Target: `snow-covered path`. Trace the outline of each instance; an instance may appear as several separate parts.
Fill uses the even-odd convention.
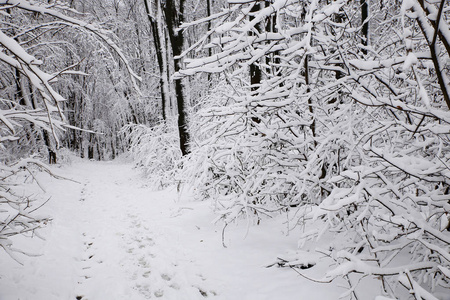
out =
[[[51,224],[41,231],[46,240],[17,238],[16,247],[41,255],[37,257],[20,256],[24,266],[20,266],[0,251],[0,300],[42,300],[81,299],[85,300],[140,299],[245,299],[252,300],[275,299],[336,299],[343,290],[328,285],[317,288],[307,281],[295,275],[292,270],[265,267],[276,259],[278,254],[285,254],[287,249],[296,249],[296,239],[276,232],[281,226],[271,226],[270,221],[259,227],[250,227],[248,235],[246,225],[227,228],[225,241],[228,247],[222,247],[221,225],[212,225],[213,216],[206,202],[191,202],[188,195],[171,190],[156,192],[145,186],[145,182],[128,162],[98,162],[78,161],[71,166],[62,168],[59,173],[78,182],[62,181],[46,177],[42,181],[52,199],[39,213],[53,216]]]

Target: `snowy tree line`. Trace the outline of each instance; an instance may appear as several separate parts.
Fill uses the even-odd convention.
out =
[[[60,144],[89,158],[110,159],[128,147],[153,184],[161,188],[172,184],[193,187],[197,198],[212,200],[219,219],[226,225],[243,219],[258,224],[268,217],[285,213],[290,230],[301,228],[300,245],[312,245],[332,236],[329,248],[320,251],[336,261],[336,267],[319,279],[324,283],[343,276],[349,283],[348,298],[361,299],[357,281],[369,276],[378,278],[383,296],[390,298],[438,299],[450,289],[450,188],[449,115],[450,101],[449,71],[450,61],[450,2],[443,0],[318,1],[274,0],[139,1],[135,0],[84,3],[75,1],[12,1],[0,1],[2,28],[0,32],[1,90],[2,201],[21,211],[20,200],[12,197],[9,172],[23,170],[16,159],[33,157],[45,150],[56,156]],[[0,242],[10,234],[12,220],[4,219],[0,225]],[[36,225],[22,221],[27,231]]]

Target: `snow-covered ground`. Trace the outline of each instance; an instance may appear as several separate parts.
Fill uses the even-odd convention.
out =
[[[173,189],[153,192],[128,161],[108,162],[75,161],[72,165],[57,169],[58,173],[75,181],[62,181],[42,175],[41,183],[53,198],[38,212],[52,216],[52,222],[39,233],[46,239],[15,237],[15,247],[40,255],[36,257],[19,256],[23,266],[11,259],[4,251],[0,251],[0,300],[46,300],[81,299],[85,300],[142,299],[222,299],[226,300],[303,299],[337,299],[346,290],[344,282],[329,284],[314,283],[301,277],[291,268],[266,267],[276,262],[277,257],[299,256],[296,234],[287,235],[281,220],[274,219],[266,220],[257,226],[248,226],[244,223],[227,227],[222,245],[222,224],[213,224],[214,215],[211,210],[209,202],[196,202],[185,192],[178,193]],[[326,263],[301,271],[310,276],[317,277],[330,266]]]

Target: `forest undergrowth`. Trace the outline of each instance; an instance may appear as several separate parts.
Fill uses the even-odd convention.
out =
[[[128,148],[150,183],[160,189],[175,184],[180,191],[191,187],[197,199],[211,201],[224,230],[232,223],[257,225],[274,216],[285,215],[291,232],[298,235],[299,246],[312,248],[326,241],[328,246],[316,250],[336,262],[321,278],[310,279],[326,283],[342,277],[350,283],[346,297],[357,299],[359,281],[370,277],[379,282],[381,299],[446,299],[450,288],[450,20],[450,2],[443,0],[322,1],[268,0],[197,2],[178,0],[114,3],[110,6],[94,5],[99,10],[83,14],[88,10],[82,2],[0,1],[0,17],[5,27],[0,32],[0,246],[10,253],[15,252],[9,237],[33,232],[49,219],[34,217],[32,199],[20,193],[20,179],[34,177],[29,165],[48,170],[41,161],[32,159],[48,154],[49,163],[54,163],[62,146],[90,159],[110,159]],[[295,268],[295,258],[279,265]],[[142,18],[149,22],[148,28],[140,26]]]
[[[202,73],[217,73],[217,84],[190,119],[191,153],[186,157],[170,156],[170,161],[157,166],[146,161],[145,146],[152,153],[163,144],[165,148],[174,148],[175,134],[161,141],[154,133],[169,128],[164,125],[143,131],[139,129],[131,147],[143,167],[154,173],[155,167],[162,171],[165,182],[183,183],[193,187],[198,199],[211,199],[219,219],[226,225],[243,220],[255,225],[274,215],[286,213],[291,230],[300,228],[299,245],[315,244],[330,232],[334,235],[328,248],[317,250],[336,261],[336,266],[315,281],[329,282],[338,277],[345,277],[352,287],[347,296],[357,298],[358,281],[367,277],[377,278],[381,286],[380,294],[389,298],[439,299],[448,294],[450,274],[449,196],[450,188],[449,113],[448,90],[449,34],[446,26],[440,28],[438,23],[448,24],[448,2],[432,4],[425,1],[405,1],[401,4],[390,2],[371,3],[370,20],[363,5],[337,1],[329,4],[314,0],[308,5],[290,1],[274,1],[270,4],[235,4],[216,19],[215,27],[187,51],[213,49],[213,54],[186,60],[186,67],[175,76],[198,76]],[[136,142],[153,136],[154,144]],[[366,25],[371,26],[371,34],[367,33]],[[183,27],[194,26],[201,21]]]

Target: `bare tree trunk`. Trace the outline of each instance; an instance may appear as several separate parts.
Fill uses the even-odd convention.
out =
[[[211,8],[213,4],[213,0],[206,0],[206,9],[207,17],[211,16]],[[208,21],[207,26],[207,31],[208,33],[211,29],[212,24],[211,21]],[[210,74],[209,72],[207,75],[208,80],[208,84],[210,84],[212,76],[211,72]],[[208,48],[208,56],[210,57],[212,54],[212,47]],[[208,41],[211,41],[211,37],[208,37]]]
[[[48,152],[48,160],[49,164],[56,164],[57,160],[57,157],[55,149],[52,144],[50,135],[48,133],[45,129],[42,129],[42,136],[46,147]],[[30,83],[29,88],[31,99],[30,104],[32,109],[36,109],[37,107],[37,99],[36,99],[32,89],[32,85]]]
[[[182,62],[180,58],[177,58],[182,52],[184,42],[183,33],[184,32],[175,30],[180,26],[184,19],[184,0],[180,0],[178,9],[177,9],[173,0],[166,0],[164,8],[165,15],[173,57],[174,57],[174,71],[177,72],[182,69]],[[178,124],[180,145],[180,149],[183,156],[189,153],[188,143],[190,138],[187,126],[187,113],[185,107],[184,93],[181,78],[174,79],[175,91],[178,115]]]
[[[251,89],[252,91],[256,91],[259,87],[262,78],[262,74],[260,66],[255,62],[250,65],[250,79]],[[255,2],[255,3],[250,12],[253,13],[260,11],[261,7],[259,2]],[[261,32],[261,24],[259,23],[255,25],[255,29],[259,32]],[[250,23],[254,18],[254,15],[250,15],[249,19]],[[250,31],[250,35],[254,35],[254,33]]]
[[[275,52],[271,54],[266,56],[266,65],[269,66],[267,71],[276,76],[280,76],[279,72],[280,70],[279,65],[281,62],[279,56],[279,51],[275,51]],[[273,15],[269,16],[266,22],[265,31],[267,32],[276,33],[277,31],[277,16],[275,12]],[[269,1],[265,2],[265,7],[270,7],[271,3],[272,2]],[[280,83],[280,86],[283,86],[283,83]]]
[[[168,101],[167,97],[169,97],[168,92],[166,89],[167,84],[165,81],[165,73],[164,71],[166,67],[164,64],[163,55],[164,51],[162,47],[160,36],[159,20],[153,16],[151,13],[149,0],[144,0],[145,7],[148,19],[149,20],[152,32],[154,45],[156,52],[157,60],[160,73],[160,79],[159,77],[160,85],[161,101],[162,119],[166,121],[166,105]],[[159,1],[157,1],[157,8],[159,11],[160,7]]]
[[[57,160],[56,152],[54,151],[52,145],[51,147],[51,142],[50,137],[47,131],[46,130],[42,130],[43,136],[46,146],[48,150],[49,160],[48,159],[49,164],[56,164]]]
[[[369,9],[368,0],[360,0],[361,8],[361,12],[362,32],[362,45],[367,47],[369,43],[369,20],[368,22],[369,14]],[[363,48],[362,52],[365,56],[367,53],[367,49]]]
[[[95,134],[91,133],[90,134],[88,149],[88,159],[94,159],[94,135]]]

